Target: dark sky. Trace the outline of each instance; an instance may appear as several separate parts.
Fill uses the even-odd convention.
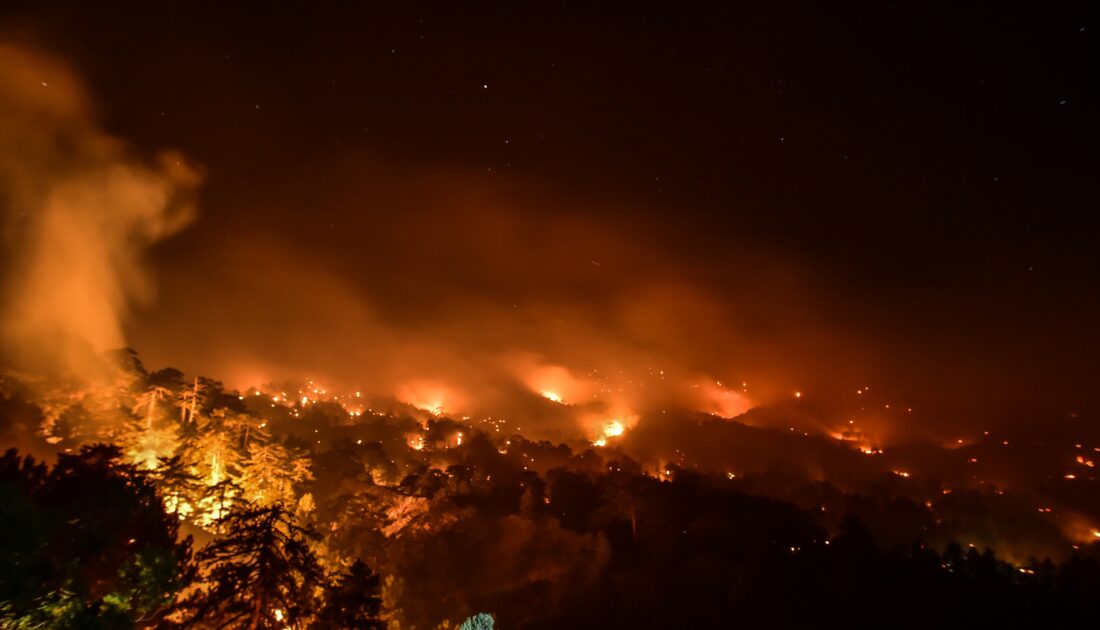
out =
[[[579,372],[673,367],[685,377],[749,381],[761,403],[800,387],[834,398],[870,383],[924,414],[909,423],[971,428],[995,421],[1021,427],[1100,412],[1100,300],[1097,237],[1098,109],[1096,19],[1075,5],[992,3],[720,3],[721,8],[672,2],[646,9],[635,2],[568,10],[551,2],[441,8],[415,3],[50,3],[8,2],[1,11],[6,39],[40,48],[69,62],[86,83],[104,128],[144,153],[177,148],[205,173],[199,220],[152,252],[160,299],[129,322],[131,342],[152,361],[237,379],[284,376],[298,370],[395,384],[415,376],[465,380],[468,389],[503,378],[485,363],[513,364],[523,352]]]

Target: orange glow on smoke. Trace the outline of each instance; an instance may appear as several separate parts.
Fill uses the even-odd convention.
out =
[[[524,358],[516,361],[514,368],[517,379],[525,385],[529,390],[550,401],[562,404],[576,404],[590,399],[596,391],[596,387],[573,373],[570,369],[560,365],[542,364],[530,358]]]
[[[437,416],[454,412],[461,407],[463,402],[461,396],[453,389],[438,382],[419,380],[407,383],[398,388],[396,396],[400,401]]]
[[[734,418],[743,414],[752,409],[756,405],[745,390],[747,386],[739,390],[728,387],[717,381],[706,381],[693,387],[701,394],[700,411],[725,418]]]

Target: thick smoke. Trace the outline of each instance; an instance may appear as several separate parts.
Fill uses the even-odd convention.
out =
[[[9,363],[37,369],[85,370],[94,353],[124,345],[123,324],[132,306],[150,300],[154,287],[143,263],[150,246],[185,227],[194,215],[191,198],[200,177],[176,153],[164,152],[150,163],[139,158],[120,141],[101,130],[81,84],[66,65],[38,52],[0,43],[0,202],[3,212],[3,263],[2,348]]]
[[[292,183],[269,182],[228,199],[221,188],[204,201],[226,220],[202,222],[169,246],[159,261],[166,294],[131,329],[136,346],[151,365],[171,365],[190,373],[213,374],[236,388],[310,377],[331,388],[392,396],[423,409],[439,409],[450,416],[503,417],[525,434],[557,439],[596,436],[610,419],[631,426],[633,417],[675,406],[733,418],[753,406],[786,400],[804,388],[819,399],[823,388],[813,386],[823,356],[832,359],[828,380],[843,381],[845,393],[864,383],[858,374],[872,358],[863,346],[821,319],[814,288],[804,272],[771,253],[741,243],[721,253],[733,271],[679,254],[676,240],[639,216],[607,209],[626,202],[594,200],[533,182],[500,181],[452,166],[428,168],[397,165],[380,158],[358,154],[320,172],[298,172]]]

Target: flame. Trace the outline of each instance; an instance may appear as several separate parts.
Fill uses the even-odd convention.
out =
[[[555,403],[564,404],[562,397],[558,393],[551,391],[543,391],[541,394],[542,397]]]
[[[605,446],[613,439],[622,437],[630,427],[637,423],[638,417],[632,414],[624,414],[607,419],[602,419],[596,424],[597,428],[596,435],[592,442],[594,446],[601,447]]]

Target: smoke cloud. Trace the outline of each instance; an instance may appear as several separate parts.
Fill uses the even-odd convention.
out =
[[[125,345],[124,323],[133,306],[149,302],[155,287],[144,263],[151,246],[184,228],[194,217],[193,197],[200,180],[198,172],[177,153],[165,152],[146,162],[123,143],[100,129],[85,91],[71,70],[64,63],[36,51],[0,43],[0,205],[3,211],[2,348],[10,364],[37,369],[84,370],[94,353]]]

